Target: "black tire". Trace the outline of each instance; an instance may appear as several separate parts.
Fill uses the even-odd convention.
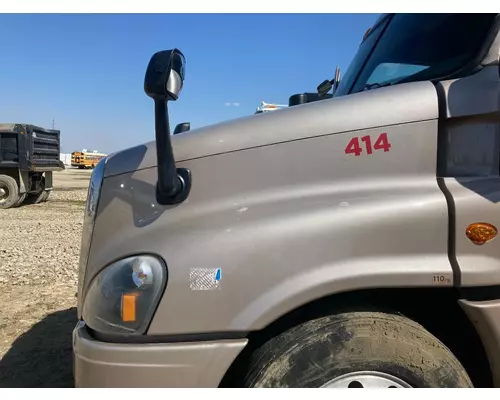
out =
[[[6,209],[10,208],[15,207],[18,201],[19,197],[19,188],[17,183],[15,179],[7,175],[0,175],[0,209]]]
[[[27,204],[38,204],[44,201],[45,195],[45,191],[43,190],[41,191],[36,193],[30,194],[27,196],[26,201]]]
[[[26,201],[27,204],[38,204],[47,200],[48,197],[50,192],[46,191],[45,188],[45,178],[43,177],[42,176],[40,185],[42,189],[38,192],[32,194],[28,194]]]
[[[49,191],[45,190],[42,197],[41,202],[46,202],[48,199],[50,195],[51,191]]]
[[[414,388],[455,388],[474,387],[465,369],[447,347],[420,325],[409,319],[399,315],[377,312],[347,312],[310,321],[297,326],[271,339],[252,354],[249,369],[244,383],[244,387],[321,387],[335,379],[346,374],[365,371],[372,371],[376,374],[388,374]],[[353,376],[346,387],[363,387]]]
[[[24,194],[20,195],[18,200],[16,204],[16,207],[20,207],[23,203],[25,200],[27,196],[27,193],[22,193]]]

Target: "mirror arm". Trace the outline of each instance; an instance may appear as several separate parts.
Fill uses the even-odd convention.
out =
[[[157,196],[158,203],[164,205],[170,205],[177,204],[185,200],[189,194],[191,187],[191,175],[189,170],[184,168],[176,168],[176,165],[171,142],[167,101],[163,99],[154,99],[155,109],[155,129],[157,156],[157,169],[158,173]]]

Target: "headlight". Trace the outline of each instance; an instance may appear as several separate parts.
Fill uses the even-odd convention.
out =
[[[140,255],[126,258],[112,264],[99,273],[92,282],[86,294],[83,306],[83,318],[89,327],[99,332],[108,333],[143,334],[147,329],[165,287],[167,276],[166,266],[158,258],[148,255]]]
[[[104,175],[105,165],[107,158],[106,156],[96,166],[92,173],[89,185],[85,210],[84,215],[80,253],[78,279],[78,309],[81,310],[82,290],[90,247],[97,207]]]

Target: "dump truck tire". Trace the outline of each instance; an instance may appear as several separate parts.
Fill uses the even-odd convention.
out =
[[[20,207],[23,203],[25,200],[27,196],[27,193],[24,193],[20,195],[18,201],[17,201],[15,206],[18,207]]]
[[[423,388],[457,388],[474,387],[465,369],[447,347],[420,325],[413,321],[400,315],[378,312],[347,312],[312,320],[299,325],[269,340],[252,354],[249,369],[244,383],[245,387],[298,387],[361,388],[383,387],[402,388],[406,387]]]
[[[15,179],[7,175],[0,175],[0,209],[6,209],[10,208],[15,207],[19,199],[19,188],[17,183]]]
[[[47,200],[49,192],[44,189],[45,187],[45,179],[46,178],[42,177],[41,184],[42,190],[38,192],[31,194],[29,194],[26,200],[26,203],[31,204],[38,204]]]
[[[50,195],[51,191],[49,191],[45,190],[42,197],[41,202],[46,202],[48,199]]]
[[[37,193],[27,195],[26,202],[28,204],[38,204],[44,201],[45,193],[45,191],[43,190]]]

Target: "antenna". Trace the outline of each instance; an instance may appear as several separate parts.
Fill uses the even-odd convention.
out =
[[[55,130],[55,119],[53,119],[52,122],[52,130]]]

